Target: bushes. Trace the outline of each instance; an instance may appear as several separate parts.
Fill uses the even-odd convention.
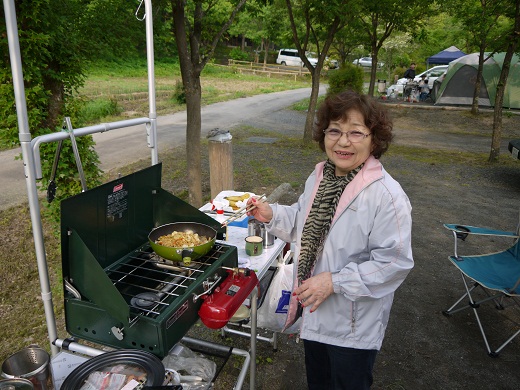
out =
[[[346,63],[340,69],[329,72],[329,84],[328,93],[329,95],[338,93],[347,89],[351,89],[359,93],[363,93],[363,87],[364,75],[363,70],[359,67]]]
[[[248,53],[238,48],[233,48],[229,53],[229,57],[234,60],[247,61],[252,61],[251,55]]]
[[[122,112],[122,108],[118,106],[118,102],[114,99],[101,98],[89,101],[88,101],[81,105],[78,114],[78,119],[79,123],[95,123],[104,118],[117,115]],[[80,100],[77,97],[76,100]]]
[[[178,104],[183,105],[181,104],[186,104],[186,97],[185,88],[182,82],[183,81],[177,80],[176,82],[174,91],[173,96],[173,100]]]

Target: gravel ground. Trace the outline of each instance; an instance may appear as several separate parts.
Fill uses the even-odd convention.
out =
[[[520,378],[517,368],[520,348],[520,340],[516,340],[503,350],[499,358],[488,358],[472,312],[461,312],[448,319],[441,314],[462,294],[463,286],[458,272],[446,258],[452,251],[452,238],[442,223],[461,223],[512,230],[518,222],[520,186],[520,161],[513,161],[507,151],[507,140],[520,137],[520,116],[504,116],[502,162],[492,166],[485,162],[489,152],[492,117],[490,112],[473,119],[467,111],[438,109],[432,110],[403,104],[389,106],[394,118],[395,147],[381,159],[386,168],[401,184],[409,196],[413,207],[413,247],[416,266],[397,293],[385,340],[376,362],[374,389],[510,389],[517,388]],[[258,357],[256,389],[268,390],[306,388],[303,349],[295,336],[280,335],[278,351],[274,352],[270,343],[258,342]],[[286,160],[298,161],[298,170],[310,173],[312,165],[300,148],[284,149],[283,155],[267,152],[264,145],[243,145],[241,137],[233,150],[235,163],[241,154],[268,155],[271,163],[291,170]],[[508,330],[520,327],[520,318],[515,311],[499,311],[486,307],[481,309],[484,324],[491,328],[490,343],[495,346],[502,343]],[[300,136],[304,121],[304,114],[283,110],[257,122],[249,123],[252,127],[282,132],[286,135]],[[501,240],[472,240],[464,243],[460,248],[465,253],[484,253],[502,248],[510,242]],[[236,377],[238,368],[227,365],[216,384],[217,389],[230,389],[230,378]],[[247,350],[249,339],[229,334],[223,342]],[[298,189],[279,202],[289,204],[296,200],[299,193]],[[194,327],[193,334],[208,333],[203,327]],[[210,336],[219,341],[220,335],[215,333]]]
[[[492,115],[486,112],[476,118],[461,110],[423,109],[422,105],[388,105],[394,118],[395,143],[382,159],[385,167],[401,184],[410,198],[413,208],[413,244],[415,267],[397,292],[384,344],[376,362],[374,389],[516,389],[520,380],[518,368],[520,339],[513,341],[496,360],[487,356],[477,325],[471,312],[462,312],[448,319],[441,314],[463,293],[460,276],[447,259],[452,250],[452,238],[442,226],[445,222],[478,225],[510,230],[518,223],[520,184],[520,161],[513,160],[507,152],[508,139],[520,138],[520,115],[504,115],[503,141],[501,163],[490,165],[485,162],[490,148]],[[303,182],[323,155],[314,148],[305,148],[299,143],[306,115],[284,109],[232,129],[235,189],[269,193],[282,183],[290,183],[294,190],[281,198],[280,203],[289,204],[296,200],[302,189]],[[28,211],[23,207],[0,212],[0,220],[4,230],[0,242],[4,253],[11,253],[0,275],[1,357],[32,343],[46,345],[46,332],[31,239],[31,228],[27,218]],[[303,348],[295,336],[281,335],[276,353],[268,342],[259,341],[257,345],[256,390],[277,390],[306,388]],[[519,328],[520,318],[515,312],[495,310],[487,307],[481,309],[483,322],[491,329],[491,345],[497,345],[505,336],[505,329]],[[176,173],[186,171],[182,163],[183,148],[164,152],[161,158],[164,164],[163,187],[177,194],[186,190],[186,182],[175,177]],[[223,340],[218,332],[199,325],[193,327],[189,335],[249,350],[249,339],[228,334]],[[215,384],[215,390],[228,390],[232,388],[241,366],[241,359],[233,357],[224,367]],[[471,239],[460,246],[463,253],[480,253],[503,248],[506,242],[501,240],[479,240]],[[54,298],[61,335],[63,325],[59,292]],[[277,139],[273,144],[251,142],[252,138],[261,136]],[[54,267],[59,268],[59,254],[51,252],[49,256]],[[45,239],[51,243],[57,238],[47,231]],[[53,286],[60,276],[57,272],[50,275]],[[204,184],[204,191],[208,193],[209,184]],[[209,182],[205,165],[205,183]]]

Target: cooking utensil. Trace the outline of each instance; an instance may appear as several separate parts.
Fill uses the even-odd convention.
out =
[[[182,261],[185,265],[189,265],[193,259],[194,260],[210,251],[215,242],[217,233],[215,229],[207,225],[191,222],[180,222],[176,223],[171,223],[163,225],[154,229],[148,236],[149,242],[153,250],[160,256],[169,260]],[[157,239],[164,235],[170,234],[174,231],[181,232],[191,232],[196,233],[200,236],[204,236],[210,238],[210,241],[201,245],[190,247],[170,247],[161,245],[156,243]]]
[[[21,378],[30,380],[37,390],[47,390],[47,382],[50,376],[50,355],[43,349],[36,345],[32,345],[19,351],[7,358],[3,363],[1,368],[3,377],[7,379]]]
[[[47,192],[47,200],[50,204],[54,199],[56,194],[56,190],[57,188],[55,180],[57,171],[57,168],[61,152],[63,145],[63,140],[58,141],[58,142],[53,163],[50,180],[48,185]]]
[[[66,125],[67,131],[69,135],[72,145],[73,152],[78,170],[83,193],[87,190],[86,180],[78,148],[70,118],[71,117],[65,117],[64,122]]]

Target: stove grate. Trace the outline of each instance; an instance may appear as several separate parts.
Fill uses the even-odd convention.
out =
[[[144,316],[155,318],[161,314],[176,298],[183,295],[189,286],[212,264],[219,259],[222,254],[226,252],[227,248],[217,243],[210,252],[192,262],[188,267],[182,263],[164,259],[159,256],[148,247],[137,251],[128,256],[122,261],[107,271],[107,275],[131,308],[132,317]]]

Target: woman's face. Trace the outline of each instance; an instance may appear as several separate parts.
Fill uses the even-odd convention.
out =
[[[356,109],[347,110],[347,121],[331,121],[326,131],[324,142],[325,146],[325,150],[328,157],[336,166],[336,176],[344,176],[365,162],[372,152],[372,141],[369,129],[365,126],[363,115]],[[370,136],[363,137],[357,142],[352,142],[347,137],[346,132],[349,132],[349,137],[352,139],[350,132],[359,132]],[[327,130],[335,129],[343,132],[338,139],[334,139],[327,134]]]

